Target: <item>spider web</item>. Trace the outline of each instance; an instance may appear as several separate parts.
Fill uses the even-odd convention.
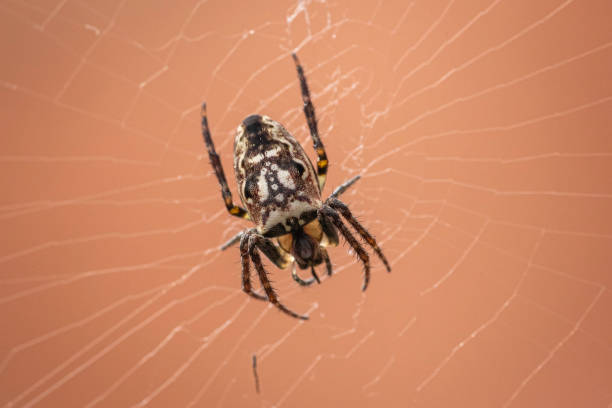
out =
[[[612,407],[612,329],[611,322],[612,209],[612,119],[612,38],[609,1],[429,1],[368,3],[310,1],[258,4],[187,0],[169,3],[119,0],[112,2],[68,0],[48,1],[5,0],[0,5],[2,26],[0,84],[2,127],[1,278],[0,405],[22,407],[326,406],[349,402],[356,406]],[[199,105],[206,99],[211,130],[233,190],[231,153],[234,128],[249,113],[264,113],[283,123],[314,156],[301,107],[297,78],[289,53],[297,50],[306,72],[331,166],[325,196],[344,180],[359,173],[363,178],[342,197],[378,239],[394,269],[389,275],[374,257],[370,288],[361,294],[361,267],[345,245],[330,251],[336,275],[313,287],[301,288],[284,272],[266,264],[282,301],[293,310],[311,315],[307,323],[289,318],[267,304],[249,298],[240,289],[240,266],[237,248],[220,252],[218,246],[247,225],[227,215],[199,133]],[[255,354],[261,392],[256,394],[251,362]]]

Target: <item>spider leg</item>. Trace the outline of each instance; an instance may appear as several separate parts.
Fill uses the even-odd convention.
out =
[[[253,291],[251,284],[250,277],[250,263],[248,245],[249,238],[248,237],[248,232],[243,234],[240,242],[240,249],[242,268],[242,288],[244,292],[256,299],[261,300],[267,300],[266,296],[259,294]]]
[[[207,120],[206,104],[203,102],[201,110],[202,135],[208,151],[210,161],[222,190],[222,196],[229,214],[245,219],[250,219],[247,211],[241,207],[234,205],[233,202],[231,193],[225,177],[222,165],[219,157],[215,150],[215,148],[210,133]]]
[[[385,256],[374,238],[358,221],[352,214],[349,208],[343,202],[333,197],[331,197],[325,202],[331,207],[339,211],[342,215],[353,227],[359,234],[373,249],[384,264],[388,272],[390,272],[391,268]]]
[[[253,233],[251,236],[251,240],[253,240],[259,250],[263,252],[266,257],[272,261],[277,267],[281,269],[285,269],[291,264],[293,259],[290,254],[286,253],[282,251],[269,239],[262,236],[257,233]]]
[[[325,235],[328,237],[329,245],[336,246],[338,245],[339,241],[337,230],[329,219],[329,217],[324,216],[320,211],[317,218]],[[325,257],[328,254],[325,252]]]
[[[314,266],[311,265],[311,273],[313,277],[319,285],[321,283],[320,279],[316,273]]]
[[[325,249],[326,248],[321,247],[320,249],[323,255],[326,266],[328,276],[332,276],[332,266],[331,261],[327,252]]]
[[[221,244],[220,250],[224,250],[235,244],[240,241],[242,236],[249,230],[247,229],[246,229],[239,232],[227,241],[222,245]]]
[[[339,215],[334,209],[327,205],[323,205],[319,211],[324,215],[330,218],[335,227],[339,230],[349,244],[355,251],[364,265],[364,282],[362,288],[364,292],[369,284],[370,276],[370,263],[368,254],[361,245],[355,238],[349,230],[343,223]]]
[[[248,244],[248,252],[258,273],[261,282],[269,301],[282,311],[287,314],[298,319],[307,320],[308,316],[298,314],[285,307],[279,300],[268,278],[257,249],[258,250],[256,236],[250,234]]]
[[[349,188],[357,181],[359,180],[361,176],[357,175],[346,181],[335,189],[330,196],[330,198],[336,198],[340,195],[342,194]]]
[[[297,273],[295,264],[294,262],[292,269],[292,277],[299,285],[304,286],[309,286],[315,282],[315,279],[313,278],[305,280],[302,279]]]
[[[318,157],[317,166],[317,172],[320,191],[322,191],[326,181],[328,166],[328,161],[324,147],[319,137],[317,123],[314,106],[312,104],[309,90],[304,73],[304,72],[296,53],[291,53],[295,63],[301,87],[302,98],[305,106],[303,108],[313,142],[314,149]]]

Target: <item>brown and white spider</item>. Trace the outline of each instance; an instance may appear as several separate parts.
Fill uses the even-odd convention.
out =
[[[327,200],[321,202],[321,193],[326,180],[328,162],[323,145],[319,137],[315,113],[302,67],[296,55],[292,54],[297,70],[304,106],[304,111],[317,157],[317,172],[301,146],[282,125],[266,116],[250,115],[238,126],[234,144],[234,168],[241,201],[247,209],[234,205],[219,157],[216,153],[207,122],[206,104],[201,105],[202,132],[212,166],[220,184],[225,205],[231,215],[252,220],[257,227],[244,230],[222,246],[222,250],[239,241],[242,266],[242,290],[256,299],[269,301],[285,313],[300,319],[309,319],[290,310],[281,303],[271,285],[261,260],[258,250],[264,253],[277,267],[284,269],[294,262],[302,269],[310,268],[313,278],[303,281],[297,274],[293,265],[292,278],[304,287],[320,280],[313,267],[325,262],[328,275],[332,275],[332,266],[325,247],[338,245],[338,230],[355,251],[364,265],[364,280],[362,291],[367,288],[370,277],[370,265],[369,256],[341,219],[341,214],[364,240],[371,246],[390,272],[390,266],[374,238],[357,220],[346,205],[336,198],[360,178],[354,177],[335,189]],[[252,288],[250,278],[250,260],[254,265],[267,296],[256,293]],[[273,242],[275,237],[278,245]]]

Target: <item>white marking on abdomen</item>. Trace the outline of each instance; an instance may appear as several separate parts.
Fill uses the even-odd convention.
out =
[[[271,211],[265,225],[264,225],[262,233],[279,223],[283,223],[285,225],[285,221],[290,217],[294,217],[298,218],[303,213],[307,211],[315,210],[322,204],[318,201],[312,204],[301,201],[295,200],[290,202],[287,209],[276,209]]]
[[[268,185],[265,179],[265,174],[261,174],[258,178],[258,189],[259,191],[258,196],[261,202],[267,199],[269,195],[268,189]]]
[[[295,190],[296,187],[294,182],[289,171],[281,169],[279,169],[277,173],[277,176],[280,183],[284,186],[289,189]]]
[[[275,146],[269,150],[265,151],[265,157],[269,158],[270,157],[277,156],[280,151],[281,150],[279,146]]]
[[[254,156],[249,159],[249,163],[257,163],[263,160],[264,159],[264,155],[261,153],[258,154]]]

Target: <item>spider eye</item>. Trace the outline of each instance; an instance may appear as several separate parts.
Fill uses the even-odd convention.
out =
[[[297,172],[299,177],[303,177],[302,176],[305,170],[304,166],[300,163],[296,161],[293,161],[293,165]]]
[[[250,199],[254,197],[255,194],[256,184],[255,180],[252,178],[250,178],[246,180],[244,188],[244,196],[246,199]]]

